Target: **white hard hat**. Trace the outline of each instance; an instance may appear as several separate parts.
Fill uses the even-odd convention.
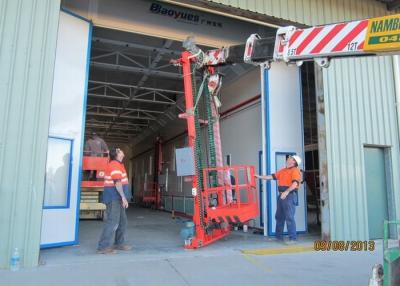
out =
[[[292,155],[294,156],[291,156],[296,162],[298,166],[300,166],[302,161],[301,157],[297,155]]]

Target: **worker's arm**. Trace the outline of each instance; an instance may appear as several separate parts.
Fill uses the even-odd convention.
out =
[[[124,208],[128,208],[129,205],[124,193],[121,181],[118,180],[115,184],[115,186],[119,195],[121,196],[122,201],[122,205]]]
[[[293,181],[290,187],[285,190],[285,191],[281,193],[280,197],[281,199],[285,199],[290,192],[298,188],[299,184],[299,182],[297,181]]]
[[[257,175],[256,173],[255,177],[261,179],[268,180],[272,180],[275,178],[271,175],[264,176],[260,175]]]

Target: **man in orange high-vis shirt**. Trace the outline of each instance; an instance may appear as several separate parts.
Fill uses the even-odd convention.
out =
[[[266,176],[255,175],[256,178],[268,180],[278,180],[278,186],[279,196],[277,202],[277,208],[275,216],[276,222],[276,239],[283,242],[283,233],[285,222],[286,222],[289,238],[288,244],[292,244],[296,243],[297,238],[295,218],[295,208],[298,204],[298,191],[301,181],[301,175],[300,170],[298,167],[301,163],[301,158],[296,155],[287,158],[286,163],[286,167],[281,169],[274,174]]]
[[[127,222],[126,210],[129,206],[128,201],[131,197],[129,190],[129,184],[126,171],[122,161],[124,157],[123,151],[118,148],[114,148],[109,151],[110,160],[105,171],[104,182],[103,203],[106,203],[106,221],[98,245],[97,253],[108,254],[115,253],[115,249],[120,250],[132,250],[131,246],[125,244],[125,237]],[[115,233],[115,238],[113,246],[111,242],[114,237],[114,231]]]

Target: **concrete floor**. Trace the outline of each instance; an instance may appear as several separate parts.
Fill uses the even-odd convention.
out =
[[[286,246],[269,240],[260,235],[238,231],[216,243],[198,250],[187,250],[183,249],[179,231],[182,225],[181,220],[172,220],[170,214],[146,209],[129,208],[128,240],[134,247],[133,251],[109,255],[99,255],[95,253],[98,239],[101,231],[102,221],[82,221],[80,227],[80,246],[41,250],[41,266],[31,269],[23,269],[17,272],[0,271],[0,286],[37,285],[114,285],[118,286],[139,285],[263,285],[305,285],[309,286],[316,285],[367,285],[372,267],[375,263],[382,263],[382,243],[377,241],[376,251],[370,252],[308,252],[272,255],[256,255],[244,254],[241,250],[282,248]],[[299,246],[312,246],[316,236],[306,235],[300,237]]]

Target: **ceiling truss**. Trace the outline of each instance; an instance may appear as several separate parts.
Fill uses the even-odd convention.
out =
[[[147,46],[145,42],[135,43],[110,39],[97,34],[92,38],[91,75],[88,88],[87,120],[86,131],[95,130],[106,140],[118,143],[137,143],[146,136],[163,128],[171,121],[177,119],[177,113],[184,112],[182,69],[178,67],[174,67],[169,63],[169,59],[180,57],[181,51],[176,50],[177,45],[171,39],[159,40],[157,47],[152,39]],[[232,69],[231,73],[235,78],[248,71],[241,66],[235,68],[228,66],[220,69],[224,73]],[[98,76],[93,76],[94,70]]]

